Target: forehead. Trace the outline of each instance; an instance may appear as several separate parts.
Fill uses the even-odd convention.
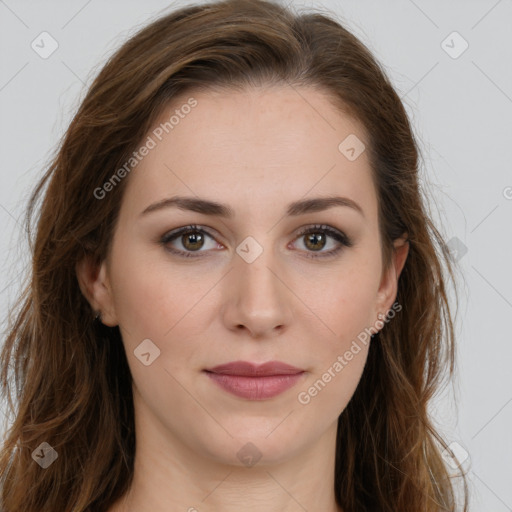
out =
[[[141,144],[151,140],[151,148],[130,174],[124,199],[140,210],[149,203],[177,193],[205,197],[232,204],[235,210],[239,208],[253,213],[259,205],[277,202],[286,204],[309,195],[315,196],[339,193],[365,205],[368,210],[374,210],[376,198],[367,152],[363,150],[357,158],[347,158],[347,144],[354,147],[358,153],[367,143],[366,131],[358,121],[338,110],[325,93],[313,88],[280,86],[233,91],[220,90],[194,91],[176,97],[161,114]]]

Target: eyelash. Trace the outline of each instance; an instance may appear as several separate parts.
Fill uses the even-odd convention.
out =
[[[297,235],[296,239],[308,234],[317,233],[322,233],[327,235],[336,240],[340,245],[336,248],[324,253],[314,254],[314,251],[307,251],[306,257],[313,258],[327,258],[336,256],[345,247],[353,247],[353,241],[343,233],[326,225],[315,225],[302,229]],[[165,234],[160,240],[161,245],[167,250],[173,254],[183,257],[189,258],[204,257],[198,253],[206,251],[181,251],[167,247],[170,242],[185,234],[199,232],[207,235],[212,238],[215,238],[208,231],[196,225],[188,225]]]

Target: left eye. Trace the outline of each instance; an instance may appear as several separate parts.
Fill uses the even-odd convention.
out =
[[[314,258],[333,256],[341,251],[345,247],[350,247],[353,245],[350,239],[343,233],[329,226],[323,225],[315,225],[307,228],[298,233],[296,240],[302,237],[305,239],[304,244],[306,248],[306,256]],[[199,251],[204,247],[205,235],[213,240],[213,236],[206,230],[195,225],[189,225],[170,232],[166,234],[161,238],[160,242],[168,251],[181,257],[201,257],[200,253],[207,251]],[[329,238],[337,242],[332,250],[322,251],[325,247]],[[177,249],[171,245],[171,242],[176,242],[178,238],[184,250]]]

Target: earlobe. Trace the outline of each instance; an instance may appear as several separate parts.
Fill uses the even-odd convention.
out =
[[[80,289],[82,293],[89,303],[93,311],[101,313],[101,322],[106,325],[113,326],[118,324],[113,305],[113,301],[112,292],[109,281],[106,261],[101,262],[99,265],[95,264],[90,257],[86,256],[76,264],[76,274]],[[92,313],[93,319],[96,314]]]

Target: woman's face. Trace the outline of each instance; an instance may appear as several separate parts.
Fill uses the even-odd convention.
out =
[[[370,328],[380,327],[378,313],[386,314],[395,299],[397,279],[405,254],[385,273],[382,264],[377,212],[377,199],[366,150],[367,138],[361,125],[338,112],[318,89],[275,87],[235,92],[198,92],[182,96],[164,113],[140,145],[145,145],[128,177],[110,253],[91,286],[94,305],[102,311],[104,324],[119,325],[133,379],[137,424],[159,432],[169,447],[227,464],[276,463],[315,446],[318,441],[335,432],[337,420],[354,393],[366,362]],[[278,368],[268,370],[273,376],[242,376],[240,368],[231,368],[232,375],[211,374],[205,370],[238,360],[258,365],[271,361],[285,363],[303,371],[291,377]],[[188,234],[168,235],[188,225],[195,225]],[[329,206],[314,199],[345,198]],[[161,201],[181,197],[182,204]]]

